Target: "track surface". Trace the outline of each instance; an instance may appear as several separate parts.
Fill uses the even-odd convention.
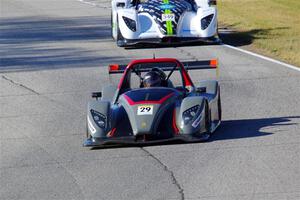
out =
[[[276,64],[221,46],[196,46],[169,48],[125,50],[117,47],[110,37],[110,18],[109,1],[89,1],[93,4],[87,4],[74,0],[1,0],[0,41],[1,45],[0,80],[0,134],[1,150],[0,165],[1,175],[0,199],[167,199],[262,199],[279,200],[300,198],[300,103],[300,73]],[[222,125],[208,143],[182,144],[90,150],[82,147],[84,138],[86,105],[91,91],[98,91],[103,83],[109,81],[106,67],[108,63],[123,63],[132,59],[152,57],[153,52],[158,57],[175,57],[182,60],[204,59],[217,57],[220,61],[220,78],[224,118]],[[216,77],[213,72],[199,71],[192,74],[194,80]]]

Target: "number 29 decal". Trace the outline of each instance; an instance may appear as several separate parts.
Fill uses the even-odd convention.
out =
[[[152,115],[153,113],[153,105],[141,105],[143,106],[138,106],[137,113],[137,115]]]

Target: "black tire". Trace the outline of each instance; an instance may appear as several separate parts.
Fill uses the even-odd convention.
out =
[[[218,89],[218,112],[220,122],[222,118],[222,112],[221,103],[220,88],[219,86]]]
[[[111,11],[111,36],[114,40],[113,33],[113,16]]]
[[[205,126],[208,134],[211,134],[210,130],[211,124],[211,114],[209,108],[208,102],[206,100],[205,105]]]
[[[87,139],[91,138],[91,135],[89,134],[87,124],[86,127],[86,137]]]
[[[117,29],[117,35],[116,40],[117,46],[122,47],[126,47],[125,39],[122,34],[120,30],[118,20],[118,15],[117,17],[117,25],[116,23]]]
[[[117,29],[117,41],[122,40],[124,40],[124,37],[123,37],[119,28],[118,15],[117,18],[117,25],[116,23]]]

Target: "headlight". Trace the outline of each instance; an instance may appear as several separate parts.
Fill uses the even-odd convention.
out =
[[[135,20],[133,20],[129,18],[122,16],[124,17],[122,17],[124,21],[128,28],[134,32],[136,31],[136,24]]]
[[[192,121],[192,120],[199,111],[200,105],[195,105],[197,106],[194,106],[190,108],[183,112],[182,116],[183,120],[183,121],[185,125]]]
[[[101,128],[105,128],[106,124],[106,116],[94,110],[91,110],[91,114],[93,118],[93,119],[97,125]]]
[[[209,15],[201,19],[201,29],[204,30],[208,27],[212,20],[214,16],[214,14],[210,14],[212,15]]]

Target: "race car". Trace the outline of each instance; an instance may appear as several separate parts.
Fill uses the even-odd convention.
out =
[[[173,58],[154,58],[152,59],[144,59],[131,61],[128,65],[118,65],[114,64],[109,66],[109,74],[116,74],[121,73],[122,75],[117,85],[112,84],[104,85],[101,92],[95,92],[91,94],[95,99],[88,102],[87,115],[87,136],[83,146],[92,147],[120,144],[144,144],[162,142],[174,140],[189,142],[195,142],[208,140],[211,135],[221,123],[221,105],[220,88],[218,82],[214,80],[197,81],[195,85],[188,74],[188,70],[205,69],[217,69],[217,60],[198,61],[188,62],[181,62]]]
[[[174,44],[184,42],[206,41],[209,42],[218,42],[217,21],[217,17],[216,0],[112,0],[112,9],[111,18],[112,36],[116,41],[118,46],[124,47],[133,46],[140,43],[165,44]]]

